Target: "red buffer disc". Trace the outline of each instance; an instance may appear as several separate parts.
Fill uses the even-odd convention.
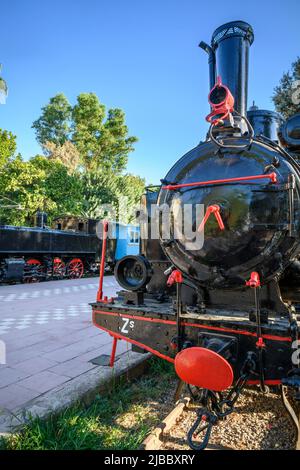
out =
[[[192,347],[183,350],[176,355],[175,360],[175,370],[180,379],[187,383],[198,387],[216,391],[222,391],[231,386],[234,378],[232,367],[225,358],[213,351],[202,347]]]

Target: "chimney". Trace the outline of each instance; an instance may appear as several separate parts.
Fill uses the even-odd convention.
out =
[[[235,21],[225,24],[217,28],[213,33],[210,46],[203,42],[198,45],[207,52],[209,56],[209,64],[210,86],[215,82],[217,76],[221,77],[222,83],[228,87],[235,100],[234,109],[242,115],[246,117],[247,105],[248,79],[248,68],[249,46],[253,43],[254,37],[253,29],[248,23],[241,21]]]

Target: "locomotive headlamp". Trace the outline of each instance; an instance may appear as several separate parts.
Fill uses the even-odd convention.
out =
[[[214,125],[227,118],[233,112],[234,108],[234,99],[228,87],[222,84],[221,78],[219,75],[217,78],[217,82],[208,95],[208,99],[212,109],[211,113],[206,117],[206,120]]]
[[[114,273],[116,278],[118,282],[123,288],[135,291],[141,290],[145,290],[146,286],[150,280],[151,276],[151,268],[149,263],[147,259],[140,255],[137,256],[129,255],[122,258],[117,262]]]
[[[228,92],[226,88],[220,84],[219,84],[215,86],[214,86],[209,95],[209,100],[213,107],[214,106],[219,106],[222,104],[224,104],[227,96]],[[219,79],[220,81],[220,77],[218,77]]]

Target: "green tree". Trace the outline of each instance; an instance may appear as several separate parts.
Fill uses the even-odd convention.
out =
[[[23,162],[21,156],[17,156],[15,159],[9,162],[1,169],[0,176],[0,192],[1,196],[9,199],[15,203],[21,206],[22,210],[12,209],[0,209],[0,215],[1,223],[16,225],[20,225],[29,224],[32,217],[39,207],[42,207],[46,203],[41,182],[45,179],[45,172],[36,168],[29,162]],[[48,206],[52,206],[49,202]]]
[[[124,223],[129,223],[133,221],[136,217],[134,209],[140,202],[141,197],[145,190],[145,180],[136,175],[130,174],[126,174],[118,177],[118,193],[127,199],[124,201],[126,204],[127,210],[124,215],[119,213],[120,218],[122,218]]]
[[[125,113],[120,109],[109,109],[106,114],[106,108],[99,100],[95,93],[83,93],[78,96],[76,105],[72,108],[65,95],[59,94],[51,98],[49,104],[43,107],[41,116],[31,125],[35,129],[37,141],[42,145],[45,155],[49,156],[53,155],[53,149],[48,146],[55,145],[59,153],[66,154],[65,149],[59,150],[68,142],[75,144],[78,151],[83,169],[87,171],[97,171],[103,169],[111,169],[116,172],[122,172],[126,167],[129,153],[133,151],[137,138],[128,135],[128,129],[125,123]]]
[[[298,58],[292,65],[291,71],[284,73],[280,81],[279,85],[275,87],[274,92],[272,99],[276,109],[276,111],[286,118],[291,116],[296,113],[300,113],[300,58]]]
[[[78,169],[80,161],[80,156],[78,151],[74,144],[70,141],[66,141],[63,145],[57,145],[52,142],[46,142],[43,146],[44,152],[50,160],[54,160],[59,162],[66,166],[69,172],[71,173]]]
[[[11,132],[4,130],[0,129],[0,169],[15,156],[16,149],[17,147],[16,140],[16,136],[14,136]]]
[[[117,213],[118,189],[117,184],[118,180],[115,174],[111,170],[105,171],[98,170],[94,172],[89,172],[83,173],[81,178],[82,186],[82,215],[89,218],[101,218],[107,215],[107,209],[103,208],[103,205],[111,205],[116,214]],[[114,216],[110,217],[114,219]]]
[[[35,130],[37,142],[42,146],[48,142],[52,142],[57,145],[62,145],[69,139],[71,130],[70,123],[72,108],[64,94],[60,93],[50,99],[49,104],[43,107],[41,116],[35,121],[32,126]]]
[[[131,222],[135,216],[130,209],[139,203],[141,195],[143,194],[145,187],[145,181],[139,177],[131,174],[121,175],[117,175],[111,170],[106,171],[88,172],[83,174],[81,179],[83,195],[82,202],[82,215],[86,217],[95,218],[99,218],[108,217],[110,219],[117,219],[121,216],[124,223]],[[125,204],[127,210],[125,214],[119,214],[123,204]]]
[[[120,197],[125,196],[129,208],[137,203],[144,189],[145,181],[136,176],[123,173],[126,169],[129,153],[133,151],[137,138],[130,135],[125,122],[125,113],[120,109],[106,109],[95,93],[83,93],[78,96],[73,109],[63,94],[57,95],[50,99],[49,104],[42,108],[42,114],[33,124],[38,142],[42,145],[45,157],[38,156],[29,161],[38,170],[42,170],[46,175],[41,181],[42,207],[49,212],[50,220],[57,214],[80,214],[93,218],[105,217],[107,210],[102,206],[110,204],[114,209],[117,218],[119,209],[118,205]],[[128,219],[133,218],[129,211]]]
[[[1,223],[16,225],[31,225],[35,214],[38,209],[44,209],[48,214],[50,224],[53,218],[62,214],[80,215],[82,207],[82,184],[77,174],[69,174],[68,169],[61,162],[50,160],[44,156],[37,156],[26,162],[22,160],[21,156],[17,156],[16,158],[5,165],[0,172],[0,196],[6,198],[21,206],[21,210],[13,209],[0,209],[0,215]]]
[[[80,179],[80,175],[75,172],[70,173],[68,168],[61,162],[56,160],[52,160],[45,157],[37,155],[28,161],[38,171],[43,171],[45,176],[42,181],[42,193],[44,197],[43,202],[43,208],[48,214],[50,223],[57,216],[66,214],[75,216],[80,214],[82,205],[82,185]]]
[[[106,118],[105,107],[94,93],[82,93],[78,97],[72,113],[73,119],[73,141],[80,153],[84,167],[89,171],[95,171],[103,169],[111,169],[115,172],[122,172],[126,167],[129,153],[134,150],[133,144],[137,141],[137,137],[128,136],[128,129],[125,123],[125,113],[120,109],[109,109]]]

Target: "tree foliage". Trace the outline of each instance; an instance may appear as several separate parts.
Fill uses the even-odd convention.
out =
[[[274,93],[272,99],[276,109],[283,117],[287,118],[295,114],[300,112],[300,58],[298,58],[292,65],[291,71],[284,73],[282,77],[278,86],[274,88]]]
[[[68,141],[61,145],[56,144],[48,141],[43,146],[44,151],[47,155],[50,160],[56,161],[61,163],[67,167],[70,173],[74,172],[78,168],[80,161],[80,156],[78,150],[72,142]]]
[[[134,210],[139,203],[142,195],[145,189],[145,180],[135,175],[128,173],[121,177],[119,177],[118,186],[119,193],[126,198],[125,202],[127,210],[127,213],[123,216],[119,213],[123,223],[127,223],[131,222],[136,218]]]
[[[48,142],[52,142],[56,145],[63,145],[69,138],[71,129],[70,124],[72,108],[64,94],[60,93],[51,98],[48,104],[42,108],[42,115],[34,122],[32,126],[35,130],[37,142],[42,146]]]
[[[60,214],[70,214],[79,215],[81,210],[82,186],[78,178],[73,175],[69,175],[68,170],[62,163],[49,160],[44,156],[37,156],[27,161],[23,161],[20,155],[3,167],[0,173],[0,195],[21,206],[21,210],[15,209],[1,209],[0,203],[0,219],[2,224],[23,225],[30,225],[37,210],[42,209],[48,213],[50,222],[56,216]]]
[[[100,103],[96,95],[92,93],[78,95],[78,102],[73,109],[74,132],[73,136],[73,140],[81,155],[83,164],[88,171],[96,171],[100,169],[111,169],[116,172],[120,172],[126,168],[129,153],[133,150],[133,144],[137,141],[137,137],[128,137],[128,129],[125,123],[125,116],[123,111],[119,109],[110,109],[105,120],[105,106]]]
[[[46,156],[49,145],[62,146],[68,141],[74,144],[78,150],[82,167],[87,171],[96,171],[104,169],[111,169],[117,173],[125,170],[128,159],[128,154],[134,150],[133,144],[137,141],[136,137],[128,136],[128,129],[125,123],[125,113],[120,109],[109,109],[107,113],[105,107],[94,93],[81,93],[78,97],[73,109],[67,99],[62,93],[51,98],[49,104],[43,107],[41,116],[33,124],[38,142],[43,146]]]
[[[0,169],[9,161],[15,156],[16,148],[17,150],[16,137],[11,132],[4,130],[0,129]]]
[[[30,160],[30,163],[38,170],[43,171],[45,176],[42,182],[44,199],[44,204],[43,208],[48,214],[51,220],[55,217],[61,214],[65,214],[80,215],[82,202],[83,195],[83,187],[78,174],[75,173],[69,174],[68,168],[65,165],[58,161],[48,159],[43,156],[38,155]]]
[[[15,209],[1,209],[0,201],[0,224],[31,225],[35,214],[39,210],[45,210],[48,214],[48,220],[50,224],[54,218],[60,215],[77,215],[93,218],[109,217],[112,221],[120,216],[123,222],[131,222],[134,217],[131,210],[139,201],[145,186],[145,181],[137,176],[129,174],[122,175],[110,170],[105,170],[94,172],[82,172],[78,171],[70,172],[70,168],[66,167],[62,162],[40,155],[35,156],[28,161],[23,161],[20,155],[4,165],[0,171],[0,194],[2,198],[7,198],[15,204],[21,206],[21,210]],[[125,212],[120,213],[122,204],[126,208]]]
[[[62,215],[81,215],[92,218],[100,218],[108,215],[113,220],[120,215],[120,197],[128,210],[129,209],[137,204],[144,189],[145,181],[139,177],[125,172],[129,153],[134,150],[133,146],[137,139],[128,135],[128,129],[125,123],[125,113],[120,109],[109,109],[106,113],[106,109],[94,93],[83,93],[78,96],[76,104],[72,107],[63,93],[52,97],[47,105],[42,108],[41,116],[33,124],[37,140],[41,144],[44,155],[37,155],[24,162],[20,155],[16,156],[16,138],[9,132],[0,130],[0,196],[8,199],[21,206],[22,210],[0,208],[0,217],[1,223],[17,225],[30,225],[37,210],[47,211],[49,223],[56,217]],[[122,215],[123,222],[132,221],[132,210]]]
[[[1,223],[16,225],[23,225],[29,223],[31,217],[44,201],[43,187],[41,183],[45,177],[44,172],[35,168],[30,162],[24,162],[20,156],[19,156],[6,164],[2,169],[0,175],[0,192],[1,196],[6,198],[21,206],[21,210],[13,209],[0,209],[0,215]]]
[[[107,217],[110,219],[119,219],[125,223],[129,223],[135,218],[131,209],[138,204],[145,187],[145,180],[137,176],[129,174],[121,175],[117,175],[112,171],[102,171],[85,173],[82,177],[82,181],[84,189],[84,199],[82,203],[82,215],[86,217],[95,218],[100,218]]]

